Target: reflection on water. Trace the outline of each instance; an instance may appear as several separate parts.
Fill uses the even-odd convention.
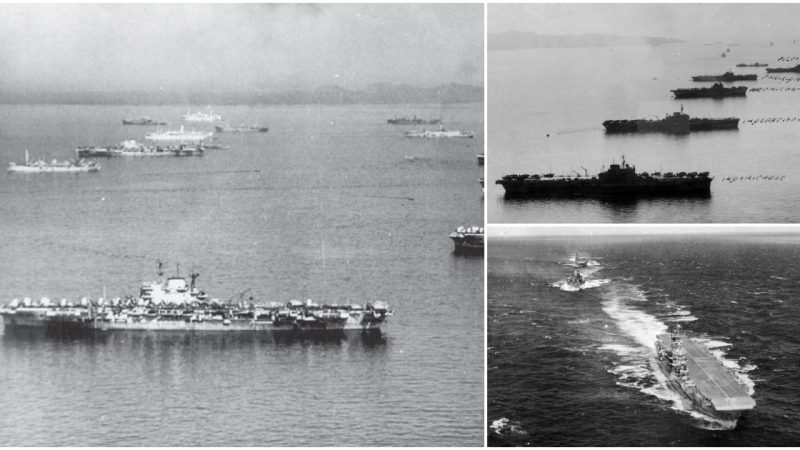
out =
[[[672,222],[686,220],[686,217],[702,217],[710,214],[713,204],[712,195],[700,195],[689,198],[677,197],[607,197],[585,198],[522,198],[505,195],[498,200],[509,212],[516,211],[526,216],[529,222],[540,222],[544,221],[553,214],[568,210],[581,212],[580,219],[570,218],[570,222],[596,222],[598,216],[603,216],[603,221],[614,222],[627,222],[638,221],[644,216],[649,216],[660,211],[673,211],[678,208],[685,212],[680,216],[663,217],[661,222]],[[539,211],[541,215],[530,216],[530,211]]]

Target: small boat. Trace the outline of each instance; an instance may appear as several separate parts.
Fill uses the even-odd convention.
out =
[[[222,120],[222,116],[218,114],[213,113],[209,106],[208,112],[199,111],[194,113],[187,112],[187,114],[181,116],[181,120],[189,122],[211,122],[218,121]]]
[[[144,116],[137,119],[122,119],[122,124],[125,125],[167,125],[167,123],[162,121],[153,120],[150,116]]]
[[[78,160],[74,162],[53,160],[49,162],[43,160],[29,161],[28,151],[25,149],[25,164],[17,164],[13,162],[9,163],[7,170],[10,172],[21,173],[65,173],[88,172],[94,172],[99,171],[100,166],[93,162],[86,162],[82,160]]]
[[[265,133],[269,131],[269,128],[256,125],[249,125],[241,124],[237,126],[226,125],[220,126],[215,126],[215,131],[219,133],[226,132],[260,132]]]
[[[424,129],[420,130],[410,130],[405,133],[405,137],[410,138],[473,138],[475,133],[469,132],[464,132],[457,130],[448,130],[440,127],[436,130],[428,130]]]

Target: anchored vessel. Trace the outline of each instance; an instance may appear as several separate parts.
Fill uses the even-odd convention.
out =
[[[788,68],[768,68],[765,70],[769,73],[800,73],[800,64],[796,65],[796,66]]]
[[[474,226],[465,227],[461,226],[448,236],[454,241],[455,253],[470,253],[483,254],[484,244],[484,227]]]
[[[192,145],[176,145],[163,147],[161,146],[147,146],[134,140],[126,140],[115,146],[105,147],[79,147],[75,150],[79,156],[84,158],[91,157],[135,156],[133,157],[146,156],[202,156],[205,147],[200,144]]]
[[[721,83],[715,83],[713,86],[701,88],[687,88],[671,90],[671,91],[676,99],[691,98],[718,98],[729,97],[746,96],[747,86],[736,86],[726,87]]]
[[[207,112],[200,111],[193,113],[187,112],[187,114],[181,116],[181,120],[189,122],[212,122],[222,120],[222,115],[212,113],[211,108],[209,108]]]
[[[729,130],[738,129],[739,118],[734,117],[720,118],[692,118],[687,114],[683,113],[683,107],[680,112],[676,112],[661,119],[614,120],[607,120],[602,123],[607,134],[646,132],[660,132],[674,134],[686,134],[693,131]]]
[[[740,383],[738,378],[705,348],[684,335],[667,333],[658,335],[655,344],[659,365],[665,374],[670,385],[677,391],[690,400],[696,409],[712,417],[727,421],[735,421],[741,414],[754,408],[755,404],[745,386]]]
[[[146,116],[136,119],[122,119],[122,124],[125,125],[167,125],[166,122],[154,120],[148,116]]]
[[[441,119],[432,119],[428,120],[417,118],[415,114],[411,119],[405,117],[399,118],[388,119],[386,123],[393,125],[436,125],[441,123]]]
[[[635,168],[627,164],[623,158],[622,164],[611,164],[608,170],[593,176],[556,176],[551,173],[542,175],[516,174],[506,175],[494,183],[504,186],[507,197],[533,198],[552,197],[587,197],[664,196],[709,196],[712,178],[708,172],[651,173],[643,172],[637,174]]]
[[[29,161],[28,151],[25,150],[25,164],[17,164],[13,162],[9,163],[7,170],[10,172],[23,173],[63,173],[86,172],[94,172],[99,171],[100,166],[94,162],[86,162],[82,160],[74,162],[53,160],[49,162],[43,160]]]
[[[224,132],[263,132],[265,133],[269,131],[269,128],[255,125],[249,125],[241,124],[237,126],[226,125],[222,126],[215,126],[215,131],[219,133]]]
[[[338,304],[317,304],[309,300],[304,302],[293,300],[283,304],[272,303],[268,305],[222,303],[215,299],[209,301],[207,294],[197,289],[194,284],[198,274],[192,273],[190,285],[182,277],[172,277],[156,282],[143,282],[138,295],[120,299],[90,301],[85,298],[75,305],[63,298],[57,305],[44,298],[35,306],[28,297],[21,302],[16,299],[0,309],[5,326],[18,327],[34,327],[66,332],[127,330],[142,331],[226,331],[280,332],[379,331],[382,324],[393,312],[385,302],[378,301],[364,305]]]
[[[719,81],[726,82],[739,81],[752,81],[757,80],[757,74],[735,74],[730,71],[728,71],[721,75],[707,75],[693,76],[691,80],[700,82]]]
[[[176,130],[158,131],[146,134],[144,139],[158,141],[187,142],[200,142],[213,136],[213,132],[195,131],[185,131],[183,126],[181,126],[180,130]]]
[[[750,64],[746,63],[740,63],[735,66],[737,67],[765,67],[769,65],[766,63],[754,63]]]
[[[405,137],[410,138],[473,138],[475,133],[469,132],[464,132],[457,130],[447,130],[441,127],[436,130],[410,130],[405,133]]]

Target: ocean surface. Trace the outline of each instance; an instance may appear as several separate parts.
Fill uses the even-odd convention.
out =
[[[227,123],[269,125],[268,134],[219,133],[217,142],[227,147],[192,158],[102,159],[99,173],[25,175],[0,172],[0,252],[0,304],[19,297],[58,299],[136,294],[141,281],[156,279],[157,259],[164,261],[167,274],[199,272],[198,286],[221,301],[285,302],[291,299],[359,303],[384,300],[395,310],[380,339],[366,339],[358,335],[334,339],[280,339],[248,334],[121,333],[82,339],[64,339],[0,329],[0,445],[23,446],[450,446],[478,446],[484,443],[484,350],[483,257],[455,256],[448,234],[459,225],[482,224],[484,204],[479,180],[483,172],[475,157],[483,148],[483,107],[468,105],[214,107]],[[121,126],[121,118],[149,115],[178,127],[187,105],[147,106],[1,105],[0,162],[23,161],[26,148],[32,157],[72,159],[75,146],[112,145],[126,139],[141,139],[156,127]],[[415,140],[402,137],[407,127],[386,125],[388,117],[442,117],[445,127],[476,132],[475,139]],[[207,123],[186,128],[211,129]]]
[[[788,42],[742,42],[738,43],[684,43],[656,46],[638,46],[496,50],[488,53],[488,93],[487,206],[489,223],[599,223],[618,222],[777,223],[800,221],[800,153],[796,152],[800,133],[800,74],[766,74],[765,67],[734,67],[738,63],[767,63],[772,67],[792,67],[800,61],[777,61],[800,56],[800,44]],[[708,199],[645,199],[623,203],[595,200],[505,200],[503,187],[493,183],[504,175],[524,173],[596,174],[624,158],[640,172],[710,172],[714,179]],[[682,109],[692,117],[740,117],[739,130],[698,132],[680,136],[657,133],[605,135],[602,121],[612,119],[660,118]],[[759,75],[759,80],[733,83],[750,87],[745,98],[675,100],[669,90],[712,85],[691,81],[691,76],[721,74],[726,71]]]
[[[800,373],[800,339],[797,326],[800,270],[796,264],[800,251],[798,235],[717,236],[642,236],[489,238],[488,257],[488,429],[490,446],[793,446],[800,442]],[[671,326],[680,326],[682,331],[706,345],[726,366],[734,370],[755,399],[757,405],[734,425],[723,423],[694,411],[691,404],[668,387],[657,365],[653,346],[657,335]],[[576,251],[590,258],[589,266],[581,270],[587,279],[587,289],[572,292],[564,287]]]

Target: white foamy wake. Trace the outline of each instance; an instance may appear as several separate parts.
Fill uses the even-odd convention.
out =
[[[654,351],[656,336],[667,331],[666,322],[696,320],[689,311],[677,307],[662,320],[635,307],[649,300],[642,290],[636,286],[624,283],[620,283],[603,292],[602,310],[614,320],[621,333],[636,345],[618,343],[602,345],[601,349],[613,352],[620,360],[607,370],[618,377],[618,385],[637,389],[643,393],[654,396],[670,403],[672,409],[688,414],[695,419],[695,426],[705,429],[718,430],[727,430],[736,427],[736,421],[723,421],[693,410],[692,404],[679,393],[671,389],[665,376],[658,366]],[[736,373],[740,373],[732,364],[739,365],[735,361],[720,359]],[[713,347],[719,348],[726,346],[724,342],[710,341]]]
[[[507,418],[503,417],[492,422],[490,428],[497,434],[502,436],[508,434],[522,435],[526,435],[529,433],[525,430],[524,430],[518,422],[512,422]]]

